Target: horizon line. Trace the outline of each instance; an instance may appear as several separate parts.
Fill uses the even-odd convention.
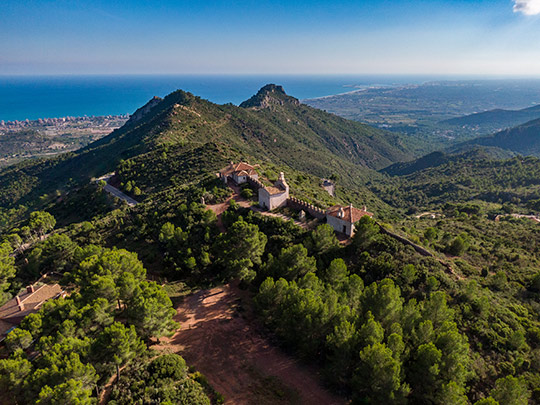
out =
[[[210,76],[237,77],[242,76],[255,77],[259,76],[304,77],[359,76],[367,76],[390,77],[394,76],[409,77],[450,77],[499,78],[540,79],[540,73],[534,74],[486,73],[267,73],[234,73],[229,72],[225,73],[0,73],[0,77],[63,77],[120,76],[186,76],[201,77]]]

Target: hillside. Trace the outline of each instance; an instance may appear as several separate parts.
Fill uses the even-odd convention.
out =
[[[405,175],[413,173],[417,171],[425,169],[429,167],[436,167],[441,165],[449,161],[450,157],[442,152],[434,152],[414,160],[410,162],[396,163],[387,167],[381,171],[390,175]]]
[[[513,127],[540,118],[540,105],[535,106],[519,110],[514,110],[496,109],[450,119],[442,121],[441,123],[456,126],[476,126],[482,131],[490,130],[493,128],[503,129]]]
[[[489,136],[481,137],[471,140],[457,146],[456,149],[462,148],[472,145],[480,145],[500,148],[523,155],[540,156],[540,118],[521,125],[494,134]]]
[[[61,403],[67,394],[93,401],[103,393],[118,404],[132,404],[143,398],[148,403],[215,404],[234,401],[238,392],[257,403],[297,403],[300,393],[330,397],[317,380],[320,375],[343,403],[428,404],[479,404],[491,396],[493,404],[517,403],[515,397],[540,401],[540,330],[538,297],[540,290],[540,231],[536,222],[507,215],[536,213],[540,208],[540,159],[530,158],[497,159],[500,150],[474,147],[461,154],[435,153],[412,162],[388,165],[395,160],[409,157],[396,136],[301,105],[276,85],[266,86],[240,106],[216,105],[181,91],[143,105],[121,129],[81,150],[49,160],[28,161],[0,173],[2,216],[1,239],[0,299],[6,301],[47,272],[53,272],[64,289],[75,293],[46,305],[7,336],[5,348],[0,348],[0,390],[22,404],[35,403],[38,397]],[[351,240],[340,243],[331,226],[311,218],[297,226],[301,214],[289,206],[270,213],[258,211],[252,188],[229,188],[214,174],[231,160],[261,164],[257,170],[264,181],[275,179],[280,171],[285,172],[293,196],[326,205],[341,203],[367,204],[377,221],[363,215]],[[109,196],[102,182],[89,183],[89,176],[116,171],[110,183],[140,202],[132,207]],[[337,183],[335,198],[320,187],[323,175]],[[299,357],[309,368],[284,373],[282,365],[295,363]],[[261,368],[258,346],[277,354]],[[156,347],[175,354],[158,357]],[[40,354],[32,360],[19,349]],[[256,338],[262,324],[264,339]]]
[[[0,172],[0,206],[6,210],[35,200],[38,196],[62,193],[73,187],[85,184],[93,177],[115,170],[120,161],[167,146],[196,147],[211,142],[219,147],[225,162],[233,156],[268,164],[283,165],[320,177],[339,176],[344,184],[361,184],[365,179],[377,174],[370,169],[379,169],[397,161],[410,159],[410,155],[402,145],[398,135],[372,128],[301,104],[295,99],[285,94],[281,86],[269,85],[262,88],[258,94],[238,107],[231,105],[217,105],[180,90],[169,95],[162,100],[155,98],[136,112],[126,124],[109,135],[72,154],[65,154],[50,160],[27,161]],[[208,170],[216,170],[220,168],[212,166]]]
[[[488,149],[476,148],[467,152],[454,154],[434,153],[409,163],[396,164],[384,169],[391,177],[371,181],[368,185],[372,192],[392,206],[407,209],[415,208],[424,209],[439,209],[448,204],[467,203],[474,200],[490,203],[511,203],[526,210],[529,202],[540,199],[540,160],[533,157],[524,158],[516,157],[509,159],[498,157]]]
[[[488,159],[498,160],[503,159],[508,159],[516,155],[509,151],[494,147],[486,147],[474,145],[468,145],[459,148],[459,152],[451,153],[447,153],[439,151],[428,154],[412,161],[395,163],[379,171],[394,176],[404,176],[427,169],[434,168],[452,162],[477,159],[481,160]]]

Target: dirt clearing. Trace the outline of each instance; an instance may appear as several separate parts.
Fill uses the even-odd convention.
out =
[[[159,350],[178,353],[184,357],[188,363],[204,374],[214,388],[225,396],[227,404],[312,404],[316,405],[335,404],[346,404],[346,400],[335,396],[321,386],[319,377],[314,370],[303,365],[273,345],[255,329],[251,323],[239,315],[237,308],[239,303],[239,291],[230,284],[208,290],[203,290],[187,297],[177,307],[176,320],[181,323],[181,329],[170,339],[162,339],[161,344],[153,347]]]

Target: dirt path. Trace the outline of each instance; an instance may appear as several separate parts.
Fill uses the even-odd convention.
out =
[[[419,219],[426,216],[430,217],[431,219],[435,219],[442,216],[442,214],[438,213],[426,212],[424,212],[420,214],[414,216],[414,218]]]
[[[252,323],[240,316],[237,309],[240,293],[234,286],[227,285],[209,290],[204,290],[187,297],[177,308],[176,320],[181,323],[181,329],[170,339],[165,339],[153,348],[164,351],[178,353],[184,357],[188,363],[204,374],[214,388],[225,396],[227,404],[261,404],[345,404],[346,400],[333,395],[322,387],[315,371],[303,365],[273,345],[255,329]]]
[[[100,405],[104,405],[108,403],[109,402],[109,398],[112,392],[113,386],[116,381],[118,377],[117,373],[114,373],[109,379],[105,385],[100,393],[99,397],[98,402]],[[126,367],[126,365],[125,365],[120,368],[120,372],[122,372]]]
[[[217,218],[217,223],[218,227],[222,233],[226,232],[225,228],[222,221],[222,214],[230,207],[230,202],[233,198],[236,202],[244,201],[240,195],[240,191],[239,187],[235,185],[230,181],[226,184],[233,190],[233,194],[224,201],[224,202],[217,204],[206,205],[206,208],[212,210],[216,214]]]
[[[217,204],[210,205],[206,205],[206,208],[211,210],[216,214],[217,218],[217,223],[218,227],[222,233],[226,232],[226,230],[223,224],[222,219],[222,215],[228,208],[230,204],[230,202],[233,197],[229,197],[224,202]]]
[[[206,205],[206,208],[211,210],[217,215],[217,224],[221,232],[225,232],[226,231],[222,221],[221,215],[228,209],[231,200],[233,199],[242,207],[251,209],[252,211],[260,213],[262,215],[280,218],[285,221],[291,220],[292,218],[282,214],[266,211],[257,206],[252,205],[252,202],[241,197],[239,187],[231,182],[227,184],[233,191],[233,195],[223,202],[218,204]],[[309,224],[305,222],[301,222],[293,219],[294,223],[299,226],[305,229],[309,229]]]
[[[284,221],[288,221],[292,219],[295,224],[296,225],[304,229],[309,229],[309,224],[306,222],[301,222],[280,213],[266,211],[257,206],[252,206],[249,208],[255,212],[257,212],[264,216],[274,217],[282,219]]]
[[[524,218],[529,219],[535,222],[540,223],[540,217],[535,215],[512,214],[511,214],[508,214],[504,215],[497,215],[495,218],[495,222],[499,222],[501,218],[508,217],[508,216],[519,219]]]

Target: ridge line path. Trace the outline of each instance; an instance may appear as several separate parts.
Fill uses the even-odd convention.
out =
[[[113,177],[114,173],[109,173],[96,179],[96,183],[102,180],[106,182],[104,189],[105,191],[122,200],[126,201],[129,206],[136,206],[139,202],[130,197],[115,187],[109,184],[110,177]]]
[[[167,353],[174,352],[185,358],[186,362],[204,375],[214,389],[225,396],[225,405],[258,405],[291,404],[322,405],[346,405],[347,400],[333,394],[323,387],[317,368],[302,363],[273,344],[259,331],[250,307],[241,306],[242,297],[250,294],[231,283],[210,289],[200,291],[185,297],[176,307],[177,313],[174,318],[181,326],[171,338],[163,338],[151,348]],[[248,297],[244,302],[250,302]]]

